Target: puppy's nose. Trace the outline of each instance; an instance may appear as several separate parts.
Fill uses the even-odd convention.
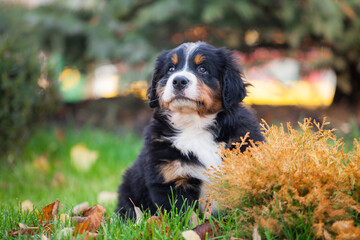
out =
[[[179,76],[174,78],[172,83],[174,88],[174,89],[179,90],[181,90],[187,87],[189,83],[189,80],[185,77]]]

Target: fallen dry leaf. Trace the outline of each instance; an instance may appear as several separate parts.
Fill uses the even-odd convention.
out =
[[[61,129],[57,127],[55,129],[55,134],[56,138],[60,141],[63,141],[65,137],[65,135],[62,129]]]
[[[33,235],[38,233],[39,231],[39,227],[29,227],[26,225],[22,223],[19,223],[18,225],[19,229],[12,229],[12,230],[7,232],[7,235],[10,236],[27,235]]]
[[[97,197],[97,200],[99,204],[107,204],[111,203],[116,202],[116,201],[118,197],[118,196],[117,192],[115,192],[103,191],[99,193]]]
[[[200,236],[194,231],[193,230],[190,230],[182,232],[182,236],[186,239],[184,240],[201,240]]]
[[[99,206],[98,204],[93,207],[89,208],[83,212],[83,216],[89,218],[90,223],[87,230],[90,232],[96,232],[99,228],[103,218],[104,212],[105,214],[106,209],[100,205]]]
[[[253,240],[261,240],[261,237],[258,230],[258,226],[256,225],[255,225],[252,236],[253,238]]]
[[[32,165],[36,168],[43,172],[47,171],[49,170],[49,166],[48,159],[46,156],[42,155],[33,160]]]
[[[199,225],[199,220],[197,215],[193,210],[191,217],[191,223],[193,227],[195,227]]]
[[[50,237],[54,232],[54,226],[49,224],[47,225],[46,225],[42,232],[43,234],[44,236],[44,234],[48,237]]]
[[[198,234],[201,240],[205,240],[207,235],[209,239],[210,238],[213,238],[220,233],[220,228],[217,222],[209,223],[211,222],[206,221],[206,222],[200,225],[196,226],[193,230],[194,231]]]
[[[82,223],[80,223],[80,224],[76,226],[74,233],[73,231],[73,236],[82,235],[86,230],[87,232],[90,224],[90,219]]]
[[[84,222],[88,221],[89,219],[88,217],[74,216],[71,218],[72,223],[77,225]]]
[[[165,223],[163,220],[163,216],[161,212],[160,215],[161,216],[151,216],[147,221],[147,227],[146,227],[148,232],[151,237],[152,235],[152,228],[156,228],[160,229],[163,228],[166,233],[168,233],[170,229],[169,225],[167,221]]]
[[[21,205],[22,212],[28,211],[32,211],[33,209],[33,205],[31,201],[30,200],[26,200],[22,202]]]
[[[160,217],[156,216],[152,216],[147,220],[147,224],[152,225],[150,224],[156,225],[160,228],[162,226],[163,222],[161,215]]]
[[[80,204],[75,206],[72,211],[74,215],[80,215],[84,210],[88,209],[89,205],[89,203],[88,202],[84,202]]]
[[[56,200],[56,201],[44,207],[41,212],[38,216],[40,221],[40,224],[44,225],[49,223],[50,221],[55,220],[55,221],[58,220],[58,210],[60,201],[58,200]]]
[[[65,179],[64,175],[60,172],[56,172],[51,184],[52,184],[53,187],[58,187],[64,185],[65,181]]]
[[[143,215],[143,214],[139,207],[135,206],[134,202],[130,199],[129,199],[131,202],[133,204],[136,217],[136,225],[139,225],[142,219]]]
[[[139,225],[142,219],[143,215],[142,211],[139,209],[141,208],[135,207],[134,208],[136,216],[136,225]]]
[[[71,160],[72,165],[79,171],[88,171],[95,161],[97,160],[98,156],[98,152],[89,150],[83,143],[79,143],[77,144],[71,148],[70,154]]]
[[[60,214],[59,220],[64,224],[68,223],[69,222],[70,222],[71,217],[67,214]]]

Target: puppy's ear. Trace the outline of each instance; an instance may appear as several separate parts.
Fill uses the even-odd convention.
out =
[[[224,109],[229,109],[239,103],[247,96],[246,86],[250,84],[245,84],[242,79],[243,75],[241,71],[241,67],[236,58],[231,51],[225,49],[221,49],[222,54],[225,59],[225,65],[222,76],[222,101]]]
[[[167,55],[169,51],[164,51],[157,57],[156,61],[152,79],[150,86],[147,91],[147,96],[149,101],[149,105],[152,109],[153,108],[159,107],[159,99],[158,101],[159,96],[157,94],[156,90],[159,79],[162,77],[163,70],[165,63],[166,55]]]

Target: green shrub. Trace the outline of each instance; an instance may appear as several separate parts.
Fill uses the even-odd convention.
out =
[[[54,79],[54,75],[49,69],[45,60],[45,56],[39,58],[40,52],[36,44],[26,41],[26,36],[18,36],[3,34],[0,33],[0,159],[7,159],[3,157],[10,154],[19,152],[23,143],[27,140],[34,126],[47,116],[55,111],[59,105],[57,90]]]

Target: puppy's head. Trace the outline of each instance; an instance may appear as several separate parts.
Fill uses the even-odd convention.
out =
[[[181,112],[188,113],[195,112],[201,115],[212,114],[223,110],[227,110],[241,102],[246,95],[246,85],[241,78],[240,67],[233,57],[232,53],[224,48],[217,49],[212,46],[202,42],[185,43],[172,50],[163,51],[158,57],[156,63],[151,85],[148,90],[148,97],[152,108],[158,107],[166,109],[172,112]]]

